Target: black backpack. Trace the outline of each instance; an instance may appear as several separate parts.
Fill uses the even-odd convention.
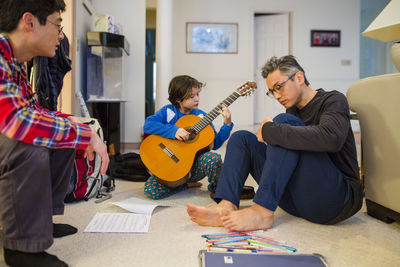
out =
[[[131,152],[123,154],[118,154],[110,156],[109,173],[110,176],[127,180],[131,181],[142,182],[146,181],[150,176],[150,175],[142,161],[139,154],[134,152]]]

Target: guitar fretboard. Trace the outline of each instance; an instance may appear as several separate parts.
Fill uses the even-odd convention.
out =
[[[204,117],[199,121],[191,127],[189,131],[191,130],[195,132],[195,134],[197,134],[202,130],[209,124],[221,113],[217,112],[222,108],[222,104],[223,104],[227,107],[231,104],[238,98],[241,96],[238,92],[234,91],[234,92],[219,104],[213,109]]]

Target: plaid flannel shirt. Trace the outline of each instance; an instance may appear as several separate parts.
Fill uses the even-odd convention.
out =
[[[33,92],[27,78],[27,74],[25,64],[18,63],[10,43],[7,37],[4,33],[0,32],[0,133],[12,139],[21,141],[29,144],[54,148],[66,148],[85,149],[90,142],[91,130],[88,125],[71,122],[66,118],[70,115],[59,112],[53,112],[39,106],[36,95]]]

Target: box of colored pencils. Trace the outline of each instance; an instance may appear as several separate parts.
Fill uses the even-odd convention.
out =
[[[248,232],[234,232],[218,234],[210,234],[202,235],[202,237],[206,238],[206,246],[208,251],[234,252],[245,253],[261,253],[282,254],[294,253],[296,249],[281,242],[277,241],[272,238],[264,236],[259,234],[259,231],[250,231]]]

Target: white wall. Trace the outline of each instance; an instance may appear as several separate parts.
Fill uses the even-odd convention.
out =
[[[345,93],[350,84],[359,79],[359,51],[360,29],[360,0],[303,0],[299,1],[287,0],[201,0],[174,0],[173,9],[174,19],[173,52],[173,76],[181,74],[191,75],[207,84],[201,94],[200,107],[207,112],[211,109],[245,81],[251,80],[255,71],[253,65],[253,23],[254,13],[269,13],[290,12],[292,16],[291,27],[291,40],[292,54],[295,55],[305,70],[312,87],[317,88],[322,87],[328,90],[338,90]],[[238,54],[189,54],[185,52],[186,22],[234,22],[239,24],[239,37]],[[341,48],[316,48],[310,46],[310,32],[313,29],[341,30]],[[238,125],[247,125],[252,124],[253,102],[251,98],[243,98],[236,101],[231,107],[233,121]],[[351,65],[341,66],[341,60],[351,60]],[[222,124],[222,118],[216,118],[215,125]],[[265,86],[258,86],[263,90]],[[167,88],[160,88],[160,90],[167,90]]]
[[[73,54],[72,57],[75,75],[73,80],[75,81],[75,92],[79,90],[83,92],[86,90],[86,52],[87,42],[86,33],[91,30],[92,18],[83,6],[81,0],[75,0],[76,9],[74,30],[75,34],[71,48],[75,50],[72,51]],[[80,109],[78,101],[74,101],[75,105],[74,106],[75,113],[81,116]]]

